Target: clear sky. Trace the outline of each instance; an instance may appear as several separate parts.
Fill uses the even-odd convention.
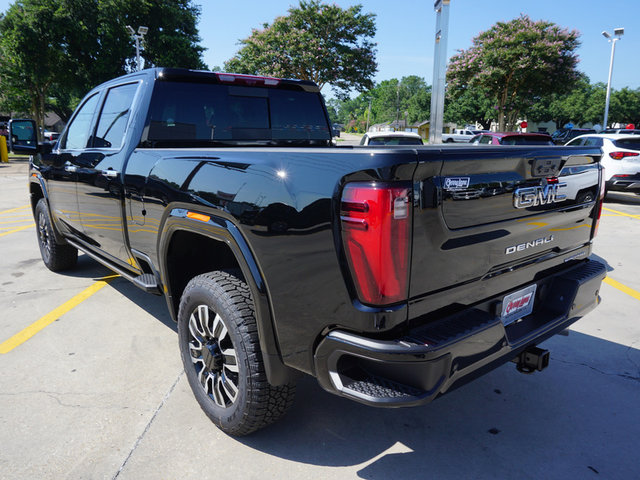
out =
[[[448,54],[452,55],[459,49],[467,49],[476,35],[499,21],[508,21],[523,13],[535,20],[548,20],[570,29],[580,31],[582,44],[578,51],[580,59],[579,69],[588,75],[592,82],[607,82],[611,46],[601,34],[604,29],[612,33],[614,28],[625,27],[625,36],[617,43],[612,85],[616,90],[623,87],[640,88],[640,0],[451,0]],[[376,81],[411,75],[421,76],[431,85],[435,26],[434,0],[334,0],[339,6],[346,7],[360,2],[366,11],[376,14],[378,53],[378,70]],[[238,50],[238,40],[246,37],[256,28],[280,15],[286,14],[290,5],[298,5],[297,0],[202,0],[194,2],[201,5],[202,11],[199,28],[203,46],[207,48],[203,58],[208,67],[221,66]],[[0,10],[4,11],[12,1],[0,0]]]

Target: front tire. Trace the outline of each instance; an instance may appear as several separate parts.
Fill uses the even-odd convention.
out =
[[[54,232],[54,228],[45,198],[41,198],[37,203],[35,211],[35,216],[38,238],[38,243],[42,259],[47,268],[54,272],[70,269],[74,267],[77,262],[78,250],[74,247],[68,244],[57,243]]]
[[[295,385],[275,386],[268,384],[259,344],[254,307],[248,286],[236,276],[229,272],[217,271],[196,276],[187,284],[181,299],[178,316],[178,330],[181,355],[188,381],[197,400],[205,414],[222,430],[228,434],[238,436],[249,434],[274,422],[287,412],[292,404],[295,392]]]

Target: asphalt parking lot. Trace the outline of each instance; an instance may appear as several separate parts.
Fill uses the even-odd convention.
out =
[[[612,193],[607,200],[594,253],[608,264],[609,276],[601,291],[603,301],[599,308],[574,325],[569,336],[556,336],[542,345],[551,351],[550,368],[525,377],[510,363],[429,405],[413,409],[383,410],[367,407],[327,394],[310,378],[300,380],[294,409],[276,425],[240,440],[226,436],[208,421],[192,396],[180,363],[176,331],[161,297],[147,295],[82,254],[74,271],[56,275],[45,268],[40,259],[27,194],[26,162],[0,164],[0,381],[0,477],[8,479],[196,479],[362,478],[367,479],[497,479],[640,478],[637,441],[640,436],[640,288],[638,239],[640,235],[640,196]]]

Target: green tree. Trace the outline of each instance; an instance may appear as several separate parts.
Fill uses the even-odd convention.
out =
[[[420,77],[412,75],[400,79],[392,79],[383,81],[377,84],[371,90],[362,93],[355,98],[339,99],[330,99],[327,104],[335,111],[338,122],[359,130],[365,131],[367,123],[370,125],[406,119],[411,124],[427,120],[430,115],[431,87]]]
[[[430,113],[431,89],[421,77],[413,75],[397,79],[385,80],[377,84],[366,96],[371,98],[372,123],[381,123],[404,119],[407,112],[407,121],[411,124],[429,119]]]
[[[482,124],[484,128],[488,129],[491,123],[497,116],[497,110],[494,103],[491,99],[489,93],[484,89],[479,87],[472,89],[463,89],[459,92],[454,93],[451,89],[447,91],[444,113],[444,121],[459,124],[473,124],[478,123]]]
[[[625,124],[632,123],[636,125],[636,128],[640,128],[640,88],[634,90],[627,87],[611,93],[609,118],[612,123],[618,123]]]
[[[60,70],[66,71],[67,58],[59,46],[68,25],[66,14],[57,0],[20,0],[12,5],[0,20],[0,77],[2,81],[2,88],[15,93],[20,92],[29,99],[29,110],[39,125],[44,125],[45,105],[49,90]]]
[[[578,32],[564,29],[551,22],[543,21],[533,21],[525,14],[509,22],[499,22],[487,31],[481,33],[473,39],[473,45],[467,50],[462,50],[451,58],[447,74],[448,84],[454,94],[461,95],[466,89],[483,88],[497,109],[497,117],[500,130],[505,130],[508,124],[513,129],[520,114],[536,102],[539,98],[555,93],[566,92],[572,87],[578,76],[576,68],[578,60],[575,50],[579,45]]]
[[[585,74],[581,74],[570,92],[561,94],[555,93],[541,98],[525,111],[528,119],[536,122],[543,121],[554,121],[559,128],[570,122],[578,126],[587,123],[601,123],[604,110],[606,90],[606,85],[602,83],[591,84]]]
[[[17,0],[0,19],[0,53],[3,59],[0,68],[1,87],[23,92],[30,100],[30,110],[41,126],[45,110],[53,110],[66,121],[83,95],[95,85],[133,70],[135,66],[135,49],[125,27],[128,23],[133,26],[145,25],[150,29],[145,38],[142,56],[147,67],[159,65],[171,67],[206,68],[201,58],[204,48],[200,46],[196,25],[200,9],[190,0]]]
[[[375,44],[372,40],[376,30],[374,13],[362,13],[362,4],[343,9],[336,5],[326,5],[317,0],[302,0],[298,7],[290,7],[287,16],[277,17],[271,24],[265,23],[262,29],[254,29],[249,37],[240,41],[242,47],[236,55],[225,64],[225,69],[232,72],[295,78],[314,81],[321,88],[328,83],[344,96],[350,90],[365,91],[373,86],[372,78],[377,69]]]

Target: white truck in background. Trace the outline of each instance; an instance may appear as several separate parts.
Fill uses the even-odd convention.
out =
[[[453,133],[442,133],[442,143],[451,143],[455,142],[462,143],[468,143],[473,137],[481,132],[480,130],[462,129],[454,129]]]

